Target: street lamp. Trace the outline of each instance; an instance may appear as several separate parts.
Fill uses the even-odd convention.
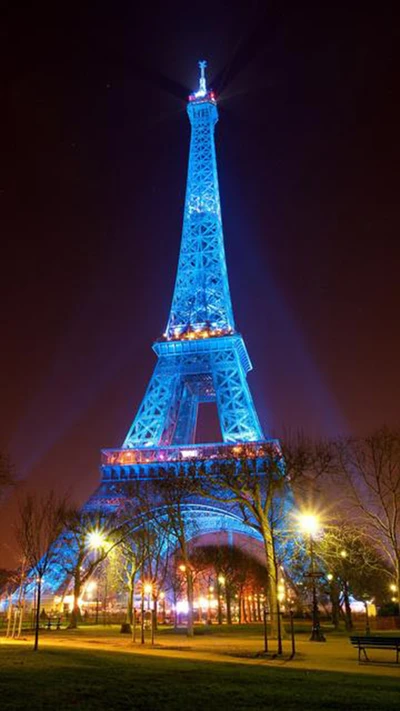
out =
[[[150,582],[144,584],[144,593],[148,596],[147,599],[147,603],[148,609],[149,611],[151,606],[150,603],[151,595],[153,591],[153,587],[152,583],[148,583]]]
[[[310,571],[308,575],[311,579],[312,583],[312,631],[310,641],[321,642],[326,641],[320,627],[319,613],[316,584],[316,579],[321,574],[315,570],[314,547],[314,536],[320,531],[320,521],[317,515],[310,513],[305,513],[298,516],[301,531],[308,537],[309,544],[310,566]]]
[[[102,549],[106,546],[107,542],[106,538],[103,532],[99,529],[95,529],[87,533],[86,541],[87,543],[87,547],[94,550]]]

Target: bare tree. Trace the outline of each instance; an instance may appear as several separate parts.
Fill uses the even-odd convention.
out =
[[[135,613],[134,604],[135,588],[138,574],[144,564],[150,553],[148,545],[148,537],[142,528],[129,530],[118,545],[114,547],[110,554],[110,566],[113,579],[122,586],[127,593],[127,607],[126,620],[121,626],[121,633],[131,633],[135,642]]]
[[[19,505],[19,517],[16,528],[16,535],[21,549],[22,555],[30,568],[30,573],[36,583],[36,610],[34,650],[38,650],[39,636],[40,608],[43,579],[51,567],[57,552],[57,540],[62,530],[65,518],[66,506],[66,498],[58,498],[53,491],[41,498],[29,494]]]
[[[355,525],[358,525],[369,538],[379,553],[383,553],[392,569],[398,594],[400,590],[400,431],[389,429],[385,427],[364,438],[342,440],[336,444],[339,467],[339,473],[335,480],[343,493],[343,504]]]
[[[277,539],[278,529],[284,517],[287,491],[287,481],[282,454],[278,447],[271,444],[261,459],[252,459],[244,455],[241,459],[237,459],[216,465],[210,474],[203,472],[200,467],[197,471],[197,481],[200,493],[204,496],[232,506],[242,517],[244,522],[260,533],[264,544],[265,562],[268,575],[268,600],[271,619],[271,634],[279,639],[279,607],[277,585]]]
[[[364,600],[374,597],[379,598],[382,593],[382,582],[387,576],[387,568],[385,562],[362,531],[347,521],[343,520],[326,527],[324,534],[316,542],[315,550],[326,571],[328,577],[333,613],[333,620],[335,624],[336,605],[344,608],[344,614],[346,629],[351,630],[353,625],[350,600],[351,596]]]
[[[68,628],[77,628],[80,617],[80,610],[79,601],[84,584],[91,578],[99,564],[106,559],[112,549],[122,541],[127,532],[112,513],[104,511],[69,510],[64,517],[64,531],[58,542],[58,562],[63,568],[67,576],[73,579],[73,605]]]
[[[179,471],[165,471],[154,483],[156,498],[158,506],[154,513],[160,526],[164,526],[166,534],[169,539],[169,545],[176,548],[180,561],[180,568],[185,577],[188,609],[187,616],[187,634],[190,638],[194,633],[193,617],[194,591],[193,571],[190,558],[189,537],[189,524],[192,536],[195,523],[193,519],[189,522],[187,508],[194,491],[193,481],[182,466]]]
[[[227,624],[232,624],[232,602],[235,594],[243,593],[244,589],[250,590],[253,600],[260,600],[260,595],[264,596],[268,589],[268,577],[266,569],[259,561],[246,550],[243,550],[237,546],[209,544],[201,546],[196,546],[191,555],[192,564],[195,570],[213,569],[217,591],[218,609],[218,624],[222,624],[222,608],[220,602],[222,597],[225,597],[226,617]]]
[[[157,625],[158,602],[167,578],[171,550],[172,548],[170,530],[163,519],[161,524],[157,519],[153,518],[153,520],[147,522],[141,530],[141,534],[146,543],[147,555],[144,560],[142,566],[142,590],[146,584],[149,588],[153,604],[151,612],[151,643],[154,644]],[[143,628],[143,611],[142,613],[142,630]]]

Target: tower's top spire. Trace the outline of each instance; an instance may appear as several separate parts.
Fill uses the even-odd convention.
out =
[[[207,61],[203,60],[198,61],[198,65],[200,69],[199,90],[195,94],[195,96],[200,98],[201,97],[205,96],[207,93],[206,81],[205,74],[205,69],[207,66]]]
[[[201,60],[197,63],[200,70],[199,83],[199,89],[188,96],[189,102],[199,103],[210,102],[216,104],[215,96],[213,91],[207,88],[206,76],[205,75],[205,70],[207,66],[207,60]]]

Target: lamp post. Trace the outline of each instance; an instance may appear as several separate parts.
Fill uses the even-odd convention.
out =
[[[99,555],[102,555],[105,549],[110,547],[110,545],[103,530],[98,527],[88,531],[86,538],[86,544],[89,549],[93,551],[99,551]],[[108,577],[106,573],[104,592],[103,611],[103,624],[106,625],[108,585]],[[96,626],[99,621],[99,596],[98,583],[96,583],[96,598],[95,621]]]
[[[217,577],[217,585],[218,615],[218,625],[222,625],[223,621],[222,606],[222,589],[224,588],[225,584],[225,579],[224,575],[220,574]]]
[[[303,533],[308,537],[310,561],[310,569],[309,576],[312,582],[312,631],[310,641],[317,642],[325,642],[326,640],[322,632],[320,627],[319,612],[317,596],[316,579],[319,575],[315,568],[314,541],[314,536],[320,529],[320,523],[317,515],[311,514],[300,514],[299,519],[300,527]]]

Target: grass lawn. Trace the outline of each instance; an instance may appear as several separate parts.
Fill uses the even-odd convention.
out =
[[[111,651],[44,646],[35,654],[29,645],[0,644],[0,707],[2,711],[29,709],[33,711],[50,709],[88,711],[103,709],[108,711],[135,710],[156,711],[160,709],[214,711],[256,709],[264,711],[280,710],[369,711],[398,709],[400,704],[400,679],[345,673],[295,670],[288,668],[272,668],[261,661],[259,665],[160,656]]]

